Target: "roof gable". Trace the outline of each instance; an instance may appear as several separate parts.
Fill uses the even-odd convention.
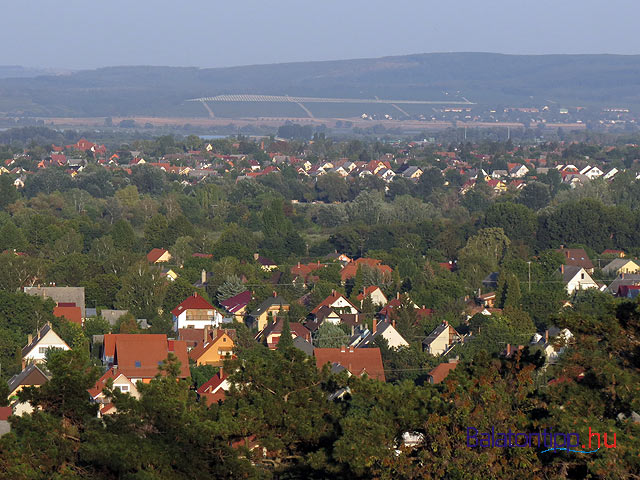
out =
[[[195,293],[186,299],[182,302],[175,308],[171,312],[174,316],[178,316],[182,313],[187,310],[215,310],[215,308],[201,296]]]
[[[360,376],[366,373],[371,378],[385,382],[385,378],[381,355],[379,348],[368,348],[356,349],[343,347],[341,348],[314,348],[314,354],[317,368],[322,369],[324,365],[328,363],[332,366],[336,364],[341,366],[354,375]]]

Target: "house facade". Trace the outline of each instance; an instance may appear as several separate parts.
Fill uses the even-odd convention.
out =
[[[202,297],[195,293],[180,304],[172,311],[174,327],[174,331],[184,328],[191,328],[202,329],[206,327],[210,327],[217,328],[222,322],[223,317],[220,312]]]
[[[49,322],[37,332],[35,338],[31,335],[28,336],[28,344],[22,350],[22,364],[23,370],[28,364],[35,363],[44,363],[46,359],[46,353],[49,348],[55,349],[70,350],[70,347],[54,332]]]
[[[433,330],[431,334],[423,341],[423,350],[432,355],[441,355],[447,351],[453,345],[462,341],[461,335],[451,326],[445,321]]]

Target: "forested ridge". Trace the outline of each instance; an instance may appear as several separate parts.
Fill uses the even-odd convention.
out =
[[[602,137],[517,145],[510,141],[442,144],[330,139],[317,132],[312,141],[238,137],[208,142],[193,136],[111,140],[104,155],[65,147],[66,157],[84,160],[84,167],[56,166],[52,143],[77,143],[74,133],[24,129],[0,133],[0,159],[5,166],[0,181],[0,392],[21,368],[21,349],[37,328],[49,322],[72,350],[49,352],[46,367],[52,379],[38,388],[24,388],[18,398],[40,408],[35,413],[11,418],[11,432],[0,438],[0,479],[330,478],[550,478],[640,478],[640,426],[633,412],[640,412],[640,308],[637,300],[593,289],[569,295],[559,271],[565,259],[559,247],[582,248],[595,263],[594,279],[606,285],[614,279],[601,269],[621,250],[631,259],[640,254],[640,183],[637,179],[640,150],[633,138]],[[207,407],[194,391],[214,373],[192,365],[192,379],[179,380],[177,360],[170,354],[152,382],[139,386],[140,399],[106,388],[118,412],[100,417],[86,393],[102,374],[92,336],[108,333],[173,333],[171,310],[195,291],[215,305],[247,288],[253,295],[248,311],[275,292],[291,305],[284,320],[297,323],[334,290],[358,304],[370,323],[378,311],[356,296],[369,286],[378,286],[390,298],[399,298],[393,324],[411,346],[396,351],[378,339],[387,383],[322,369],[284,337],[275,351],[253,340],[257,332],[236,321],[236,357],[223,365],[231,386],[224,401]],[[616,434],[616,447],[589,454],[531,448],[467,448],[468,427],[482,431],[565,432]],[[345,178],[334,172],[303,176],[298,165],[344,160],[366,163],[382,159],[400,173],[403,164],[424,170],[418,180],[398,177],[387,183],[375,175]],[[97,311],[80,326],[53,316],[53,302],[21,293],[24,286],[49,285],[85,287],[86,307]],[[422,340],[444,320],[472,339],[441,359],[423,351]],[[529,339],[553,326],[571,331],[573,338],[554,364]],[[555,166],[569,164],[620,171],[609,179],[597,178],[572,188]],[[362,266],[354,277],[341,282],[341,265],[331,258],[338,253],[354,258],[376,258],[393,271],[389,277]],[[481,172],[510,169],[512,164],[533,166],[521,184],[510,185],[498,193]],[[154,248],[168,249],[177,279],[172,282],[145,255]],[[468,310],[475,297],[494,290],[496,309],[490,316]],[[441,384],[429,384],[428,375],[435,366],[455,356],[459,362]],[[314,263],[324,266],[302,281],[292,271],[295,266]],[[102,309],[128,310],[115,326],[99,316]],[[194,179],[169,167],[208,171],[208,176]],[[278,265],[266,272],[256,260],[257,253]],[[326,346],[346,331],[325,331]],[[523,346],[513,355],[503,353],[507,345]],[[482,282],[491,273],[498,273],[492,287]],[[420,439],[415,445],[402,441],[408,433]],[[277,164],[270,174],[249,176]],[[194,287],[205,271],[207,284]],[[430,312],[419,316],[413,304]]]

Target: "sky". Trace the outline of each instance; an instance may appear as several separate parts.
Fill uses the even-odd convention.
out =
[[[215,67],[258,64],[375,57],[436,52],[491,52],[513,54],[583,53],[640,54],[640,44],[635,33],[640,3],[629,0],[460,0],[456,1],[410,0],[233,0],[182,0],[182,6],[176,0],[112,0],[103,2],[34,0],[4,3],[0,33],[0,65],[77,69],[122,65],[149,65]]]

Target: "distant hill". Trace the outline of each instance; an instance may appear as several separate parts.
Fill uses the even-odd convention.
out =
[[[307,62],[208,69],[167,67],[113,67],[75,72],[67,75],[29,75],[28,70],[19,78],[14,78],[18,67],[0,67],[0,112],[13,115],[52,116],[121,116],[125,115],[198,116],[207,115],[199,104],[185,102],[186,99],[230,93],[335,97],[432,100],[457,100],[464,96],[473,102],[496,105],[533,106],[554,102],[567,106],[595,105],[610,106],[640,106],[640,56],[602,55],[508,55],[485,53],[437,53],[366,59],[318,62]]]

